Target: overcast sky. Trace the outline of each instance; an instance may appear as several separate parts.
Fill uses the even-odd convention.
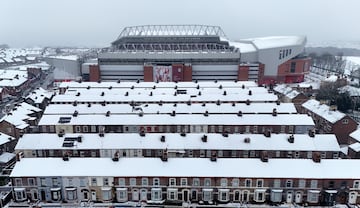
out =
[[[0,43],[6,43],[13,47],[50,46],[108,46],[118,35],[124,27],[128,26],[154,24],[201,24],[221,26],[228,38],[234,40],[246,38],[276,35],[306,35],[309,42],[336,41],[360,41],[360,0],[216,0],[88,0],[0,0]]]

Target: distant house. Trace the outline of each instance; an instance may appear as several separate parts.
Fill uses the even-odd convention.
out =
[[[340,144],[349,144],[349,136],[352,132],[356,130],[357,126],[357,122],[347,115],[324,104],[321,104],[318,100],[311,99],[302,104],[302,108],[301,113],[306,113],[312,117],[315,123],[316,129],[321,133],[331,133],[335,134]]]
[[[26,132],[30,131],[31,127],[37,125],[37,122],[40,117],[42,110],[24,102],[16,106],[8,113],[0,119],[0,131],[16,138],[18,138],[23,134]]]
[[[25,99],[26,102],[34,106],[43,110],[45,110],[46,107],[50,101],[54,94],[54,93],[48,91],[43,89],[44,88],[38,88],[29,94]]]
[[[279,96],[279,99],[283,102],[289,102],[294,103],[295,106],[298,112],[300,112],[301,106],[301,104],[308,100],[309,98],[303,93],[286,86],[287,85],[281,84],[283,85],[278,85],[275,87],[274,88],[275,93]]]

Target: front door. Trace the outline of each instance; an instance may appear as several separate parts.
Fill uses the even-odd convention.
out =
[[[132,200],[135,201],[139,201],[139,194],[138,189],[137,191],[136,189],[132,191]]]
[[[295,196],[295,203],[302,203],[302,194],[299,192],[297,192]]]
[[[349,195],[348,203],[351,204],[356,204],[357,198],[357,192],[350,192]]]
[[[42,201],[46,201],[46,194],[44,190],[42,190],[40,191],[41,199]]]
[[[291,192],[289,192],[288,194],[287,192],[286,202],[288,203],[292,203],[293,199],[293,196]]]
[[[189,200],[189,191],[187,190],[183,190],[183,201],[186,202]]]
[[[92,201],[96,201],[96,191],[91,191],[91,199]]]

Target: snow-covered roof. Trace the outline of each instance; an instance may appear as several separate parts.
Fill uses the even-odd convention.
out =
[[[65,161],[61,158],[24,158],[17,162],[10,176],[11,177],[36,177],[59,176],[65,177],[70,176],[74,177],[81,176],[97,176],[120,177],[234,177],[257,178],[293,178],[316,179],[359,179],[360,165],[360,160],[354,159],[350,160],[328,159],[322,159],[320,163],[315,163],[310,159],[271,159],[267,162],[263,162],[259,159],[239,158],[229,158],[219,159],[215,162],[211,162],[209,158],[169,158],[167,162],[164,162],[158,158],[121,158],[116,163],[109,158],[72,158],[68,161]],[[138,170],[140,166],[142,171]]]
[[[157,114],[158,111],[160,113],[158,114],[171,113],[174,111],[179,114],[200,113],[206,113],[204,112],[219,114],[225,113],[236,114],[240,111],[245,114],[246,113],[256,114],[259,113],[272,113],[275,108],[277,111],[277,113],[286,114],[293,114],[297,113],[297,112],[293,103],[281,103],[278,105],[275,103],[254,103],[247,105],[244,103],[238,103],[234,104],[228,103],[224,103],[220,105],[216,105],[215,103],[206,103],[204,107],[202,103],[194,103],[190,105],[183,103],[179,103],[174,106],[174,104],[164,104],[160,106],[157,104],[143,104],[136,107],[141,109],[144,114]],[[91,104],[91,107],[87,104],[78,104],[75,106],[72,104],[51,104],[46,107],[44,114],[73,114],[75,110],[80,114],[100,114],[105,115],[109,110],[111,114],[137,114],[140,112],[137,110],[134,111],[132,107],[128,104],[108,104],[104,106],[100,104]]]
[[[67,115],[43,115],[38,125],[63,125],[59,123],[60,117],[71,117],[71,120],[64,125],[133,125],[137,126],[142,125],[284,125],[307,126],[313,126],[314,122],[310,116],[302,114],[278,114],[276,117],[268,114],[247,114],[240,116],[229,114],[224,115],[212,114],[206,116],[199,114],[177,114],[175,117],[167,114],[145,114],[142,116],[125,114],[121,115],[111,115],[107,117],[104,115],[79,115],[75,117]]]
[[[14,140],[15,138],[11,136],[1,132],[0,135],[0,145],[2,145],[9,142],[10,141]]]
[[[320,104],[320,102],[314,99],[311,99],[302,104],[303,107],[312,112],[323,118],[331,123],[334,123],[340,120],[346,116],[345,114],[339,111],[335,110],[335,111],[330,109],[330,107],[324,104]]]
[[[340,88],[339,89],[339,90],[341,93],[346,92],[348,92],[350,96],[355,97],[360,97],[360,88],[354,87],[349,85],[345,85],[347,86],[344,86]]]
[[[29,94],[26,98],[26,99],[30,99],[35,103],[41,103],[43,102],[45,98],[50,99],[53,95],[53,93],[46,90],[42,88],[39,88],[35,90]]]
[[[354,131],[350,134],[350,138],[351,137],[359,142],[360,142],[360,129],[358,129]]]
[[[186,87],[186,83],[181,86],[173,85],[173,87],[169,87],[172,85],[163,85],[163,87],[156,87],[155,82],[149,85],[145,85],[146,87],[132,83],[129,87],[127,84],[125,88],[115,88],[111,87],[105,88],[92,87],[89,85],[85,88],[68,88],[65,93],[54,96],[52,100],[53,103],[58,102],[71,102],[75,101],[82,102],[100,102],[104,101],[115,102],[129,102],[133,101],[140,102],[157,102],[161,101],[166,102],[185,102],[189,101],[198,102],[208,102],[212,101],[214,102],[218,100],[225,102],[240,101],[244,102],[247,100],[255,102],[276,101],[278,98],[275,94],[269,93],[267,89],[263,87],[244,87],[244,90],[241,86],[224,86],[220,84],[212,85],[208,85],[204,87],[197,87],[197,85],[188,85],[193,87]],[[251,91],[251,95],[249,95],[249,91]]]
[[[238,82],[230,81],[216,81],[218,82],[210,81],[188,82],[177,82],[179,83],[171,82],[158,82],[160,83],[152,82],[138,82],[140,83],[133,82],[129,82],[121,81],[120,83],[116,82],[77,82],[62,82],[58,88],[89,88],[87,87],[96,88],[107,88],[112,87],[113,89],[120,88],[130,88],[134,85],[134,88],[153,88],[154,86],[157,88],[173,88],[176,86],[180,88],[197,88],[198,85],[200,89],[201,88],[219,88],[221,84],[222,88],[241,88],[243,84],[246,88],[251,87],[259,87],[254,81],[236,81]]]
[[[0,75],[1,79],[0,82],[0,86],[16,87],[21,85],[22,84],[27,81],[27,72],[21,71],[22,70],[13,69],[7,68],[9,69],[0,69]]]
[[[222,134],[214,134],[216,133],[207,134],[207,142],[201,141],[204,134],[196,133],[189,133],[184,136],[173,133],[152,133],[147,134],[143,137],[136,133],[124,133],[120,134],[112,133],[105,133],[103,138],[96,134],[65,134],[62,138],[55,134],[25,134],[18,142],[15,149],[18,151],[27,150],[35,150],[40,149],[44,150],[55,149],[76,149],[80,150],[93,149],[153,149],[182,150],[192,150],[196,149],[211,150],[251,150],[296,151],[330,151],[339,152],[340,148],[335,135],[330,134],[322,135],[317,135],[313,138],[306,134],[294,134],[294,143],[288,142],[289,134],[272,134],[270,138],[266,137],[262,134],[229,134],[228,137],[223,137]],[[76,138],[82,136],[82,142],[75,142],[74,147],[62,147],[64,139],[69,137]],[[250,138],[250,143],[245,143],[244,138]],[[165,136],[165,142],[160,141],[161,136]]]
[[[79,56],[75,55],[65,55],[67,56],[63,55],[65,56],[50,56],[47,58],[60,59],[68,60],[77,61],[79,58]]]
[[[249,41],[239,42],[241,41],[236,41],[230,42],[229,40],[229,45],[231,45],[239,49],[241,53],[247,53],[256,52],[257,50],[255,46]]]
[[[349,145],[349,148],[355,151],[355,152],[359,152],[360,150],[360,143],[358,142],[356,143],[352,143],[354,144]]]
[[[267,37],[263,37],[257,38],[245,39],[242,41],[252,41],[255,46],[259,49],[265,49],[274,48],[291,46],[298,45],[305,45],[306,41],[306,37],[304,36],[271,36]]]
[[[7,152],[3,152],[0,156],[0,163],[7,163],[11,160],[15,158],[16,154]]]
[[[293,99],[300,94],[298,91],[294,90],[290,87],[289,87],[285,84],[282,84],[278,85],[274,87],[274,91],[275,91],[282,94],[290,99]]]
[[[328,82],[336,82],[338,80],[338,76],[336,75],[330,75],[330,76],[324,79],[323,81]]]
[[[27,124],[25,120],[31,118],[29,115],[34,113],[35,112],[39,112],[43,110],[28,104],[26,102],[22,102],[22,103],[15,107],[11,112],[4,116],[0,119],[0,122],[5,121],[13,125],[17,128],[19,129],[23,129],[30,125],[28,124]]]

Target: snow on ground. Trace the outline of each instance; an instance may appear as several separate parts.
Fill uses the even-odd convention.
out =
[[[351,75],[351,71],[358,69],[360,69],[360,56],[345,56],[344,58],[346,59],[345,72],[345,74],[349,75],[350,73]]]

